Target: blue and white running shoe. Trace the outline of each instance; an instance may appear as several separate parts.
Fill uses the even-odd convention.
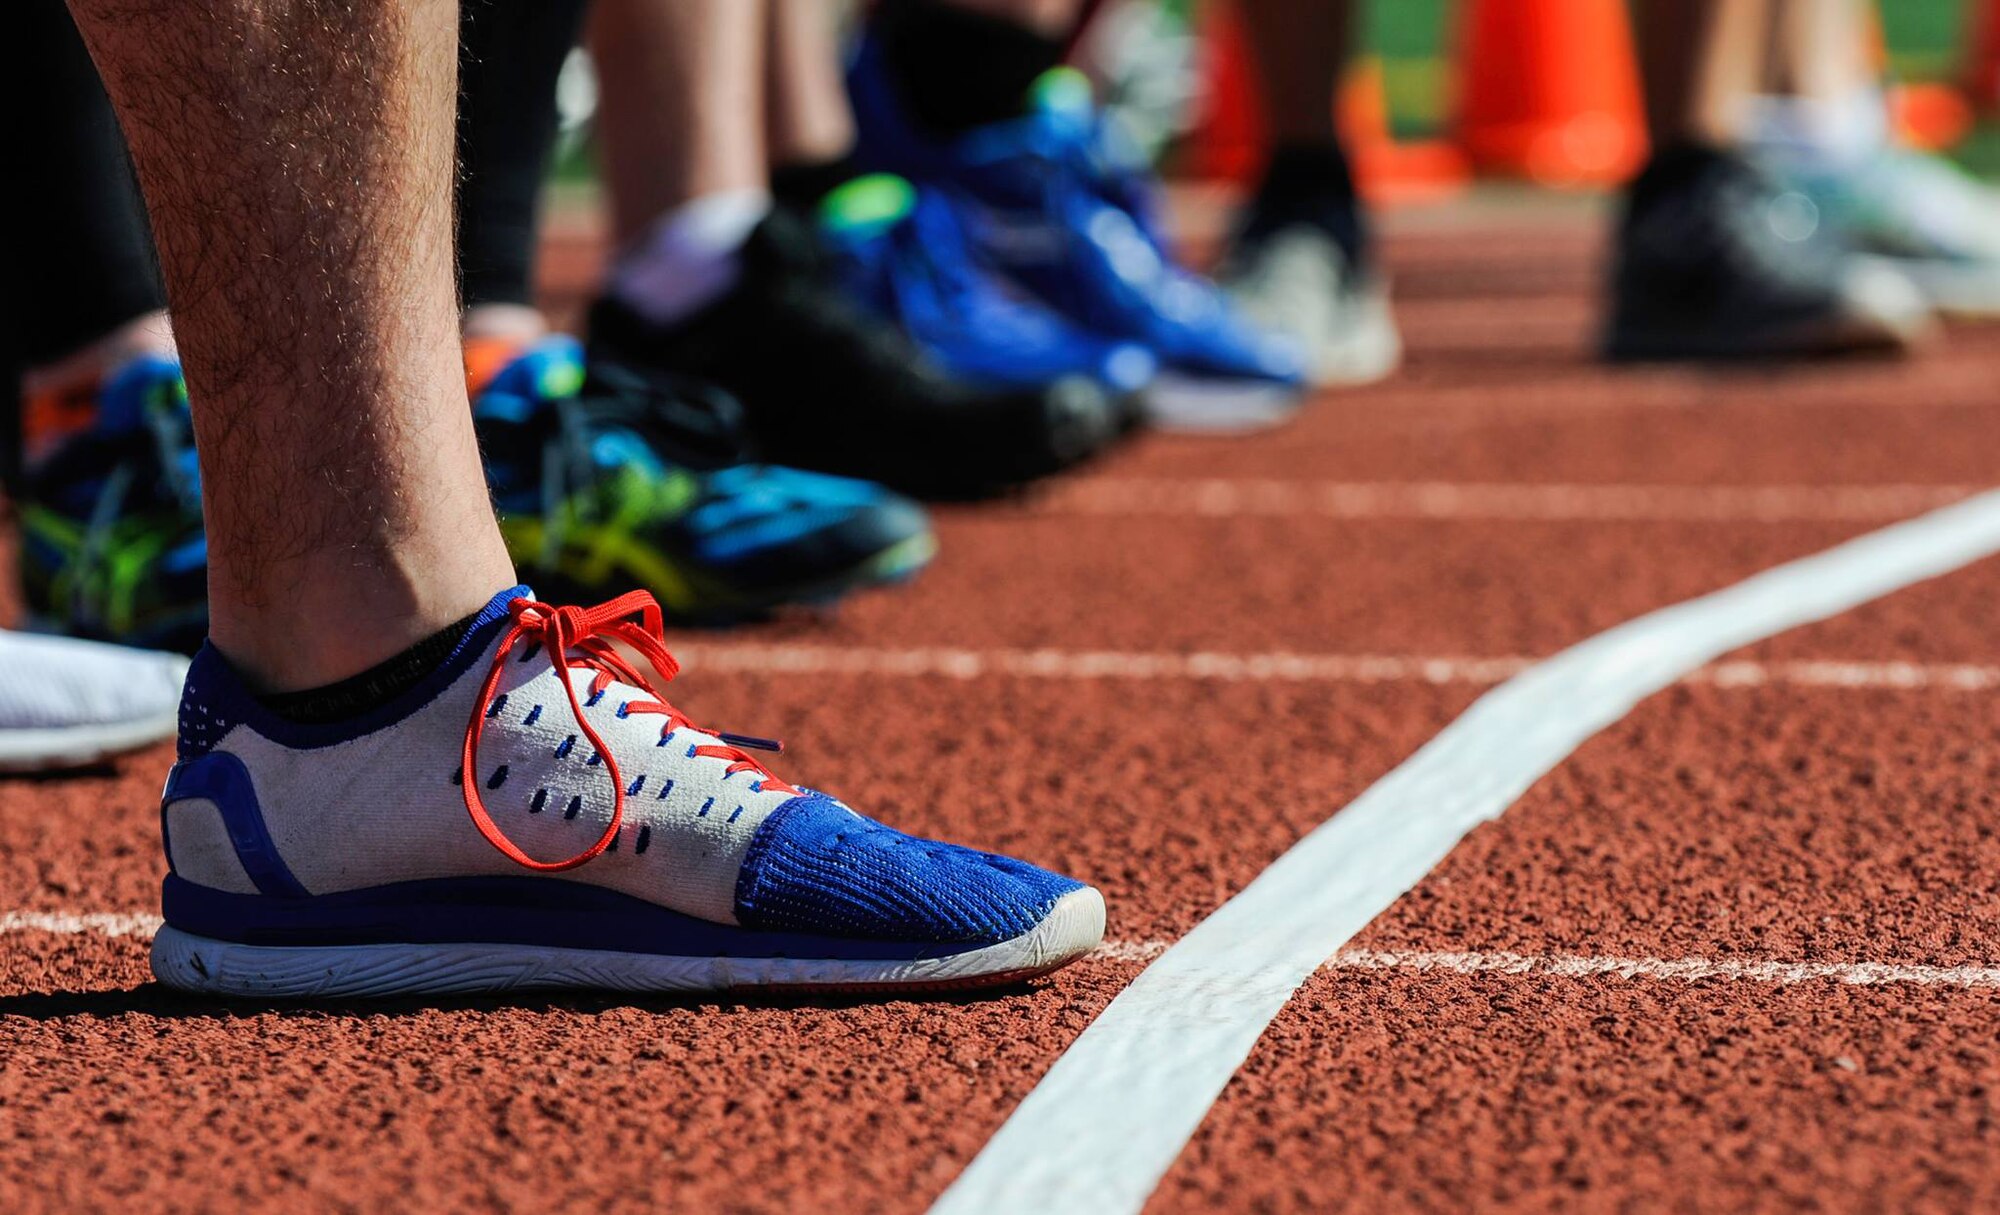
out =
[[[906,119],[876,46],[864,38],[848,75],[861,136],[858,157],[865,164],[940,189],[970,212],[970,229],[983,255],[1061,314],[1094,333],[1141,343],[1157,356],[1161,369],[1146,397],[1153,422],[1170,429],[1243,430],[1277,424],[1295,410],[1304,388],[1304,356],[1293,341],[1252,325],[1214,284],[1172,262],[1152,220],[1154,185],[1142,162],[1094,106],[1088,81],[1072,69],[1058,68],[1037,81],[1022,118],[974,130],[948,143],[931,138]]]
[[[196,656],[183,694],[179,754],[162,799],[169,872],[151,964],[160,981],[184,991],[260,999],[383,997],[541,988],[646,992],[768,987],[908,992],[1003,984],[1046,973],[1088,953],[1102,938],[1105,905],[1097,889],[1016,860],[911,837],[862,817],[831,796],[785,783],[749,753],[776,743],[697,728],[656,689],[678,669],[662,643],[660,608],[641,591],[591,609],[550,607],[517,587],[495,596],[452,655],[424,682],[382,708],[343,725],[304,725],[273,716],[212,647]],[[653,670],[645,674],[620,654],[634,652]]]
[[[820,206],[820,230],[851,293],[900,327],[948,371],[970,382],[1009,387],[1048,385],[1070,376],[1094,377],[1116,399],[1132,399],[1154,379],[1158,362],[1143,344],[1090,333],[1004,283],[971,246],[957,210],[936,191],[918,189],[899,176],[876,174],[852,180],[829,194]]]

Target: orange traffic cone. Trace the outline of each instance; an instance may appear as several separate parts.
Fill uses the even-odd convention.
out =
[[[1624,0],[1469,0],[1459,50],[1461,88],[1456,123],[1456,139],[1479,169],[1558,186],[1602,185],[1622,181],[1638,168],[1646,153],[1642,99]]]
[[[1927,151],[1941,151],[1958,143],[1967,135],[1974,120],[1970,100],[1957,86],[1943,83],[1896,81],[1890,78],[1889,50],[1880,14],[1874,4],[1863,5],[1864,56],[1877,79],[1891,79],[1885,91],[1891,132],[1903,145]]]
[[[1361,194],[1371,202],[1382,204],[1436,200],[1462,190],[1470,179],[1470,167],[1463,153],[1455,146],[1442,140],[1399,141],[1392,138],[1381,61],[1370,55],[1355,62],[1344,81],[1336,105],[1336,121]]]
[[[1247,183],[1261,170],[1269,139],[1246,37],[1231,5],[1210,4],[1200,15],[1197,28],[1198,68],[1202,78],[1203,112],[1188,141],[1185,167],[1192,177]]]

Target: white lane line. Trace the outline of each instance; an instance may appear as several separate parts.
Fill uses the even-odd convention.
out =
[[[1075,1040],[933,1208],[940,1215],[1023,1210],[1111,1215],[1139,1211],[1273,1017],[1317,968],[1443,859],[1471,829],[1497,816],[1593,734],[1623,718],[1640,700],[1735,649],[2000,552],[2000,492],[1996,490],[1766,571],[1733,586],[1638,618],[1551,657],[1485,694],[1417,753],[1308,835],[1138,975]]]
[[[129,936],[151,937],[162,923],[158,916],[150,913],[64,913],[11,911],[0,913],[0,934],[12,934],[32,931],[61,935],[93,934],[116,937]]]
[[[1248,653],[925,648],[894,649],[694,642],[674,645],[675,655],[688,670],[724,673],[837,674],[907,677],[939,676],[963,680],[994,676],[1059,679],[1212,680],[1242,682],[1412,682],[1442,685],[1499,683],[1535,665],[1530,658],[1302,653],[1280,651]],[[1972,692],[2000,687],[2000,665],[1840,660],[1730,660],[1690,671],[1681,680],[1727,688],[1778,685],[1836,688],[1937,689]]]
[[[1036,513],[1129,516],[1314,516],[1347,519],[1391,518],[1538,521],[1686,521],[1751,522],[1888,521],[1965,499],[1974,487],[1900,484],[1829,486],[1670,486],[1492,483],[1303,482],[1250,479],[1131,479],[1083,480],[1056,485],[1032,502]]]
[[[1565,978],[1605,977],[1689,981],[1720,979],[1789,984],[1828,979],[1854,985],[1907,984],[1988,988],[2000,987],[2000,967],[1966,965],[1953,967],[1877,962],[1816,963],[1742,959],[1619,957],[1560,954],[1532,955],[1500,951],[1387,951],[1343,949],[1325,964],[1330,969],[1459,973],[1545,974]],[[163,922],[153,913],[60,913],[15,911],[0,913],[0,936],[32,932],[60,936],[94,935],[151,939]],[[1086,960],[1125,963],[1148,963],[1171,948],[1171,941],[1112,941],[1103,944]]]
[[[1802,962],[1765,959],[1655,958],[1559,954],[1525,954],[1503,951],[1426,951],[1343,949],[1326,962],[1325,969],[1424,973],[1538,975],[1576,979],[1605,978],[1691,982],[1711,979],[1787,985],[1826,980],[1861,986],[1891,984],[2000,989],[2000,967],[1973,965],[1943,967],[1917,964],[1870,962]],[[1167,951],[1171,941],[1111,941],[1100,947],[1088,960],[1124,963],[1147,962]]]

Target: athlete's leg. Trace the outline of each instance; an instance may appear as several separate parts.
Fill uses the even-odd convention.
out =
[[[1778,5],[1767,60],[1764,92],[1824,100],[1837,100],[1874,85],[1874,72],[1870,65],[1863,12],[1857,0],[1788,0]]]
[[[767,41],[768,8],[764,0],[597,0],[590,21],[590,41],[602,95],[598,124],[617,240],[623,245],[638,236],[662,214],[697,198],[767,189],[767,159],[764,141],[762,69]]]
[[[303,689],[357,674],[475,611],[513,578],[481,477],[460,363],[451,246],[451,148],[457,24],[452,0],[228,0],[137,6],[118,0],[72,0],[72,8],[124,125],[149,205],[195,409],[211,560],[211,637],[265,690]]]
[[[577,42],[588,0],[462,0],[460,57],[458,254],[466,336],[532,340],[546,331],[546,323],[534,307],[532,273],[542,186],[557,130],[556,83],[564,61]]]
[[[837,35],[838,7],[821,0],[771,0],[768,53],[765,63],[765,141],[774,175],[790,167],[829,166],[835,176],[855,144],[855,124],[842,79]]]
[[[62,0],[18,0],[8,20],[21,52],[6,74],[11,120],[0,143],[7,164],[32,167],[35,188],[16,191],[16,233],[4,250],[11,317],[26,366],[48,372],[95,345],[106,356],[160,349],[165,345],[164,303],[140,202],[116,120],[88,55]]]
[[[1773,12],[1771,0],[1649,0],[1636,6],[1636,33],[1649,130],[1656,147],[1690,142],[1723,147],[1738,140],[1744,103],[1760,89],[1765,68],[1767,39]]]

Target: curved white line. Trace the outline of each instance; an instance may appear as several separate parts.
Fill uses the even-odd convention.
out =
[[[1138,975],[1071,1045],[933,1208],[934,1215],[1003,1211],[1105,1215],[1139,1211],[1263,1031],[1306,978],[1438,863],[1472,828],[1497,816],[1591,735],[1622,718],[1638,701],[1741,646],[1838,612],[2000,551],[2000,491],[1993,491],[1777,567],[1720,591],[1642,616],[1556,655],[1488,692],[1423,748],[1312,832]]]

